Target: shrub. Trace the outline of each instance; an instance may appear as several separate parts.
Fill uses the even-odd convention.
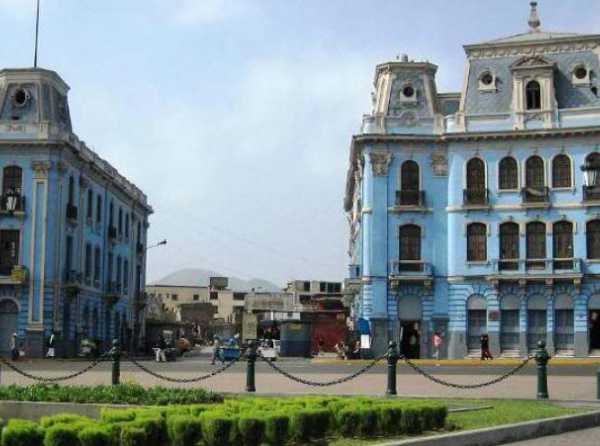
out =
[[[265,439],[268,444],[272,446],[277,446],[284,445],[287,441],[289,437],[289,432],[290,420],[289,416],[282,414],[276,414],[265,417]]]
[[[344,437],[352,437],[358,434],[359,419],[359,415],[358,411],[354,408],[349,407],[339,410],[337,414],[336,419],[337,428],[340,434]]]
[[[101,421],[108,423],[116,423],[121,422],[130,421],[134,420],[136,416],[136,412],[132,409],[122,410],[124,409],[119,409],[101,408]]]
[[[167,418],[168,433],[172,446],[194,446],[201,440],[202,436],[201,422],[199,418],[182,415],[174,415]]]
[[[2,431],[2,446],[42,446],[44,437],[44,432],[43,428],[35,423],[27,420],[11,419]]]
[[[383,405],[378,408],[378,428],[381,435],[388,436],[392,436],[401,432],[401,424],[402,410],[399,406],[393,405]]]
[[[78,436],[81,446],[111,446],[117,442],[114,442],[110,431],[106,427],[94,426],[92,425],[85,428],[79,432]]]
[[[297,441],[302,442],[306,442],[312,439],[316,439],[323,438],[326,434],[329,427],[330,415],[330,411],[323,409],[300,409],[295,411],[291,411],[290,426],[291,436]]]
[[[358,427],[358,432],[359,436],[367,438],[372,436],[377,433],[378,423],[378,414],[376,409],[368,407],[364,407],[357,410],[359,420]]]
[[[201,423],[203,439],[207,446],[228,446],[230,443],[230,437],[232,434],[233,420],[229,417],[222,413],[212,413],[208,412],[201,415],[200,419]]]
[[[44,441],[44,446],[75,446],[79,445],[78,431],[76,425],[64,424],[59,423],[53,425],[46,430]]]
[[[407,406],[402,412],[401,423],[401,432],[408,434],[420,434],[423,430],[423,426],[422,417],[420,413],[420,410],[414,407]]]
[[[265,421],[262,419],[255,416],[246,415],[239,418],[238,423],[237,423],[241,439],[244,446],[259,446],[263,442],[265,430]]]
[[[79,415],[73,414],[66,414],[59,414],[51,416],[45,416],[41,418],[40,423],[41,426],[46,429],[51,427],[56,424],[69,424],[85,422],[91,422],[91,419]]]
[[[168,438],[166,423],[164,418],[159,415],[155,415],[151,413],[146,415],[138,415],[135,420],[128,423],[129,426],[142,428],[146,434],[148,441],[151,445],[162,445],[166,443]]]
[[[127,425],[122,428],[121,433],[120,446],[145,446],[154,445],[155,443],[148,442],[148,437],[146,433],[142,427],[141,427]]]

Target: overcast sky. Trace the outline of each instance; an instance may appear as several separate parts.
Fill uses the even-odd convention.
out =
[[[154,208],[149,236],[153,242],[167,237],[169,245],[149,251],[148,280],[154,280],[181,268],[201,267],[244,278],[259,277],[281,284],[290,278],[343,279],[346,269],[347,225],[342,206],[350,137],[358,131],[362,114],[369,110],[374,64],[393,59],[400,53],[439,64],[438,87],[440,92],[461,90],[464,65],[462,45],[527,31],[528,0],[483,1],[479,0],[255,0],[42,0],[40,66],[57,71],[71,87],[70,104],[75,133],[147,193]],[[0,0],[1,67],[31,67],[33,42],[33,0]],[[600,0],[540,0],[541,27],[548,30],[600,33]]]

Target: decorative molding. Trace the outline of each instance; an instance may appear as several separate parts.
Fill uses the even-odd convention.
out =
[[[393,156],[391,152],[370,152],[369,156],[373,171],[374,176],[387,176],[388,174],[389,166],[392,160]]]
[[[470,49],[469,47],[466,47],[467,53],[471,59],[495,58],[521,56],[530,56],[547,54],[570,53],[597,49],[600,45],[597,38],[592,41],[587,41],[583,40],[558,43],[548,43],[517,45],[504,46],[500,45],[488,47],[484,44],[477,48]]]
[[[38,160],[31,161],[31,166],[34,171],[34,179],[48,179],[48,173],[51,168],[52,164],[51,162],[46,160],[42,161]]]
[[[446,151],[440,150],[431,153],[431,166],[433,170],[435,176],[448,176],[448,160]]]

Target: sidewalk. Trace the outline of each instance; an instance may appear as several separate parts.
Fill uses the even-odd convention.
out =
[[[500,358],[489,361],[483,361],[479,359],[471,358],[444,360],[426,359],[420,359],[410,360],[414,363],[421,366],[434,366],[438,364],[442,366],[472,366],[483,367],[506,366],[516,366],[522,363],[525,358]],[[555,357],[550,360],[549,364],[553,366],[591,366],[595,365],[600,366],[600,358],[575,358]],[[343,360],[333,357],[318,357],[310,359],[312,364],[349,365],[366,365],[372,362],[372,360]],[[385,364],[385,358],[380,362]],[[531,363],[536,363],[533,359]]]

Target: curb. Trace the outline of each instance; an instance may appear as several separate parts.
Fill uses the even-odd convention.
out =
[[[421,438],[380,443],[374,446],[493,446],[532,439],[600,426],[600,410],[583,414],[571,415],[531,421],[492,428],[488,428]]]

